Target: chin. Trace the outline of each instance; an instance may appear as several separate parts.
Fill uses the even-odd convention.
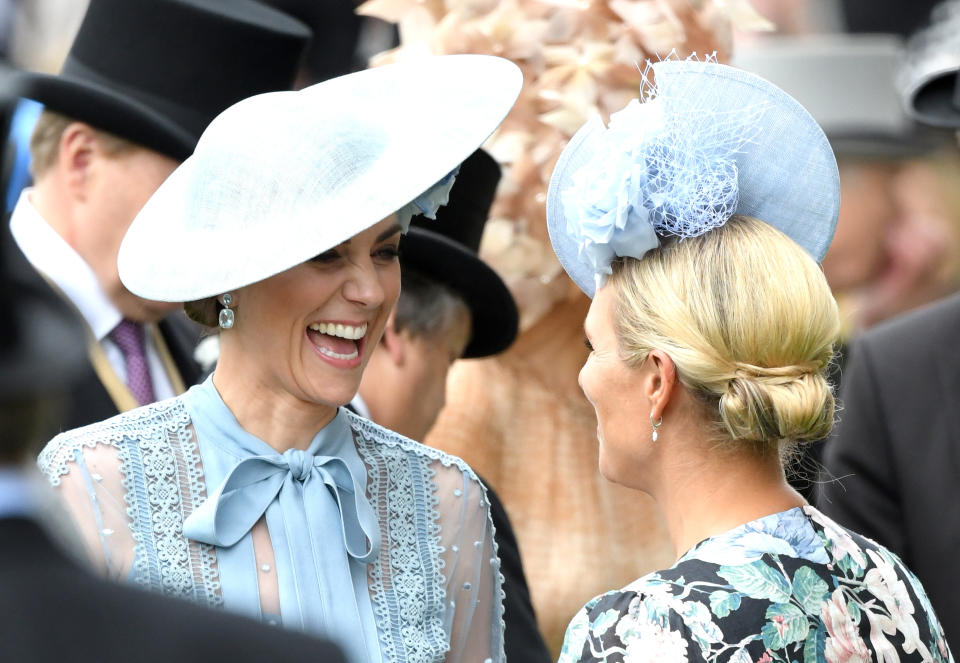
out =
[[[339,385],[331,384],[331,380],[323,384],[311,384],[318,381],[312,381],[298,385],[303,399],[319,406],[340,407],[350,403],[358,391],[359,384]]]

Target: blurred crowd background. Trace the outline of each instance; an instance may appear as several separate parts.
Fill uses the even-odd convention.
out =
[[[523,67],[529,92],[488,147],[506,171],[481,253],[509,283],[521,310],[521,336],[511,350],[493,359],[462,361],[451,372],[446,406],[427,442],[462,456],[496,488],[513,520],[542,631],[555,655],[569,619],[588,597],[673,562],[660,521],[644,498],[603,480],[596,468],[595,419],[575,380],[585,354],[580,326],[588,302],[564,277],[545,241],[543,187],[562,142],[590,111],[621,107],[623,94],[635,89],[639,68],[612,69],[634,58],[717,52],[719,59],[761,73],[803,102],[828,133],[839,161],[843,201],[836,239],[822,267],[841,305],[848,341],[872,325],[957,291],[960,281],[960,154],[952,133],[917,127],[903,112],[896,78],[909,37],[928,23],[935,0],[731,0],[711,2],[686,0],[460,0],[371,0],[360,8],[350,0],[263,0],[308,22],[316,35],[300,76],[304,85],[414,52],[490,52],[509,56]],[[0,0],[0,55],[10,66],[57,73],[86,9],[85,0]],[[3,184],[8,202],[19,189],[15,150],[7,149]],[[817,469],[815,452],[797,465],[796,486],[809,493]],[[453,29],[445,16],[469,16],[475,29]],[[619,34],[625,25],[633,40],[604,42],[604,34]],[[957,2],[946,2],[937,11],[960,13]],[[842,357],[835,378],[842,380]]]

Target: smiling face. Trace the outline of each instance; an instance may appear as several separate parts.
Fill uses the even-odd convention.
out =
[[[381,337],[400,290],[400,269],[398,259],[400,228],[395,217],[391,216],[336,247],[306,262],[265,280],[240,289],[235,293],[236,326],[220,336],[222,347],[218,373],[235,374],[233,366],[242,366],[242,379],[254,382],[257,387],[276,393],[286,393],[303,402],[337,407],[350,401],[356,392],[366,363]]]
[[[646,416],[650,406],[643,398],[643,382],[649,372],[646,361],[635,367],[628,366],[620,357],[618,341],[614,326],[614,307],[617,291],[608,283],[597,290],[584,324],[590,354],[579,375],[579,383],[585,395],[594,408],[598,423],[597,432],[599,443],[599,463],[601,474],[609,480],[636,488],[642,488],[638,473],[651,449],[651,428]]]

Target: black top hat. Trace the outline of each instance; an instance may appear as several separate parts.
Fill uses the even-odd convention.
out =
[[[32,397],[42,393],[62,391],[86,363],[86,335],[80,317],[37,275],[13,240],[8,224],[0,224],[0,308],[4,313],[3,322],[0,326],[0,403]]]
[[[500,177],[500,169],[495,160],[482,150],[477,150],[462,165],[450,193],[449,203],[438,211],[436,221],[420,216],[414,217],[402,244],[401,265],[447,286],[462,297],[470,310],[472,318],[472,334],[463,358],[477,358],[497,354],[510,346],[518,332],[518,310],[515,302],[501,277],[477,256],[482,234]]]
[[[18,77],[18,95],[44,103],[46,107],[182,161],[191,154],[201,133],[215,116],[237,101],[256,94],[291,88],[311,33],[304,23],[253,0],[92,0],[59,76],[25,73]]]

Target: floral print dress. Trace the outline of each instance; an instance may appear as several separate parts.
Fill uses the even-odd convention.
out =
[[[713,662],[748,663],[837,661],[843,663],[921,661],[950,662],[954,661],[937,618],[920,583],[895,555],[873,541],[846,530],[811,506],[802,506],[764,517],[699,543],[668,569],[646,575],[625,588],[595,597],[577,614],[568,627],[559,663]]]

